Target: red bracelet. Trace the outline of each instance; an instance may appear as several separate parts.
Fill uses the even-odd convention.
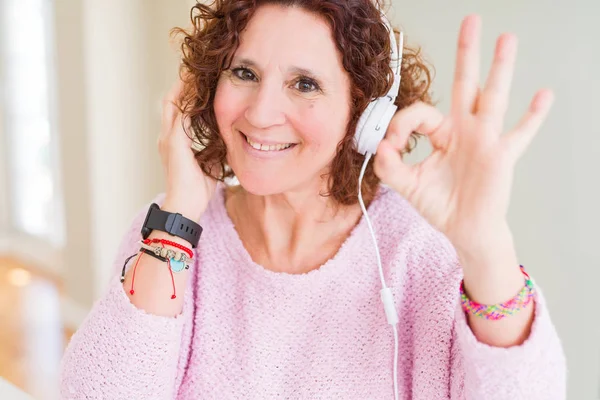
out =
[[[159,243],[169,245],[177,248],[181,250],[186,252],[189,258],[189,259],[193,259],[193,254],[192,250],[187,247],[175,242],[169,240],[163,239],[159,239],[155,238],[153,239],[146,239],[142,241],[146,244],[157,243]]]
[[[193,258],[193,254],[192,250],[178,243],[174,242],[164,239],[159,239],[155,238],[153,239],[146,239],[142,241],[144,244],[149,245],[152,243],[160,243],[164,247],[165,243],[167,245],[173,246],[185,252],[189,256],[189,260]],[[130,292],[131,296],[135,294],[134,285],[137,266],[141,257],[144,252],[152,256],[160,259],[161,257],[145,249],[140,249],[141,251],[137,254],[138,256],[136,262],[134,266],[132,279]],[[171,268],[170,260],[166,259],[172,282],[173,292],[171,299],[176,299],[176,289],[174,281],[173,272]],[[123,283],[125,279],[125,271],[126,265],[129,260],[135,256],[134,254],[125,261],[123,267],[121,277],[121,282]]]

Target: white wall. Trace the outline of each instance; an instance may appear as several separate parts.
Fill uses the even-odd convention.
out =
[[[5,253],[9,243],[8,235],[9,217],[8,200],[9,196],[7,195],[8,179],[6,167],[7,167],[7,162],[5,154],[0,150],[0,252]],[[7,148],[7,139],[5,131],[5,123],[3,119],[3,105],[5,101],[5,88],[0,85],[0,149]],[[5,72],[4,71],[4,63],[0,63],[0,80]],[[0,57],[3,57],[4,49],[0,39]],[[0,10],[2,9],[2,5],[0,3]]]
[[[178,62],[176,47],[169,43],[169,30],[176,25],[186,26],[189,19],[189,0],[162,2],[108,0],[100,2],[55,2],[55,25],[57,29],[57,65],[59,102],[58,115],[61,149],[62,175],[67,213],[67,241],[63,268],[67,294],[64,307],[68,324],[76,325],[95,299],[103,293],[107,285],[117,247],[134,214],[164,188],[162,172],[156,144],[159,132],[161,98],[176,78]]]
[[[566,350],[569,370],[569,400],[598,400],[600,323],[594,311],[600,299],[597,285],[600,280],[598,250],[600,215],[600,126],[596,121],[600,108],[600,83],[595,76],[600,70],[600,47],[597,43],[600,31],[597,19],[600,14],[600,2],[593,0],[552,2],[541,0],[489,2],[470,0],[455,0],[450,3],[439,0],[425,0],[410,2],[394,0],[392,21],[403,27],[409,44],[420,44],[438,72],[433,89],[442,109],[448,111],[458,29],[462,18],[471,13],[482,14],[484,31],[482,52],[484,79],[490,66],[496,37],[506,31],[515,32],[521,40],[507,127],[513,126],[525,110],[536,89],[548,86],[554,89],[557,97],[552,113],[518,166],[509,216],[521,261],[536,278],[548,300],[552,315]],[[426,155],[429,147],[422,146],[419,157]]]
[[[148,9],[141,1],[113,1],[89,2],[84,10],[83,16],[86,45],[84,54],[88,101],[87,111],[89,140],[87,152],[90,162],[91,217],[93,259],[97,266],[94,277],[95,293],[99,292],[106,284],[114,255],[102,250],[107,248],[114,249],[120,239],[116,232],[122,232],[135,209],[148,198],[156,187],[151,183],[152,165],[148,161],[149,149],[148,143],[155,139],[157,126],[151,126],[152,100],[150,96],[151,77],[148,64],[149,41],[147,37]]]
[[[6,164],[6,160],[3,153],[0,151],[0,252],[4,252],[8,242],[7,236],[9,220],[8,207],[8,200],[7,191],[3,188],[7,188]],[[4,125],[2,112],[2,108],[0,106],[0,149],[6,148],[6,139],[4,129]],[[0,76],[2,76],[2,66],[0,66]],[[0,98],[2,98],[1,90],[0,92]]]
[[[115,233],[125,231],[135,213],[159,192],[164,190],[162,170],[157,150],[157,140],[160,128],[161,101],[164,94],[173,83],[177,75],[178,60],[175,46],[170,44],[169,30],[177,25],[187,25],[189,10],[186,1],[156,2],[111,0],[100,2],[90,2],[84,12],[86,43],[86,77],[88,92],[89,147],[88,152],[91,162],[92,221],[93,231],[95,274],[95,295],[102,293],[107,284],[115,254],[105,249],[115,249],[122,238]]]

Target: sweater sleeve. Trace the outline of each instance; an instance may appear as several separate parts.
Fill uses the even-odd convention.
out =
[[[184,301],[183,312],[174,318],[152,315],[136,307],[130,302],[119,279],[122,266],[127,257],[137,252],[139,248],[140,232],[148,207],[146,206],[136,217],[121,242],[113,267],[114,272],[107,292],[93,305],[92,309],[69,343],[63,356],[60,369],[61,398],[66,399],[174,399],[185,370],[191,336],[193,308],[193,292],[191,288],[196,268],[192,266]],[[154,202],[160,202],[158,197]]]
[[[477,399],[496,400],[525,400],[566,400],[566,361],[561,343],[551,319],[541,289],[536,285],[534,320],[529,337],[520,345],[507,348],[495,347],[479,342],[468,325],[467,318],[458,300],[452,338],[451,361],[451,400],[473,400]]]

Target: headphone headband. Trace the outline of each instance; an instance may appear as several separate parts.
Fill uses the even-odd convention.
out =
[[[389,31],[391,47],[391,56],[390,67],[393,71],[394,79],[393,85],[386,95],[372,101],[362,115],[358,122],[355,137],[355,142],[357,147],[357,151],[362,154],[375,154],[379,144],[384,137],[390,122],[397,109],[394,104],[400,88],[401,75],[402,53],[404,45],[403,32],[400,32],[399,39],[399,47],[397,44],[394,32],[390,22],[380,8],[378,2],[376,2],[383,21]]]

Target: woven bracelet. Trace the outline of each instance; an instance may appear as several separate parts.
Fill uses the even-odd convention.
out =
[[[491,320],[499,320],[507,316],[510,316],[525,308],[532,300],[535,294],[535,290],[530,277],[525,271],[521,264],[520,268],[525,277],[525,285],[516,296],[509,300],[500,304],[490,305],[480,304],[469,299],[464,292],[464,280],[461,281],[460,290],[461,301],[463,310],[473,315]]]

